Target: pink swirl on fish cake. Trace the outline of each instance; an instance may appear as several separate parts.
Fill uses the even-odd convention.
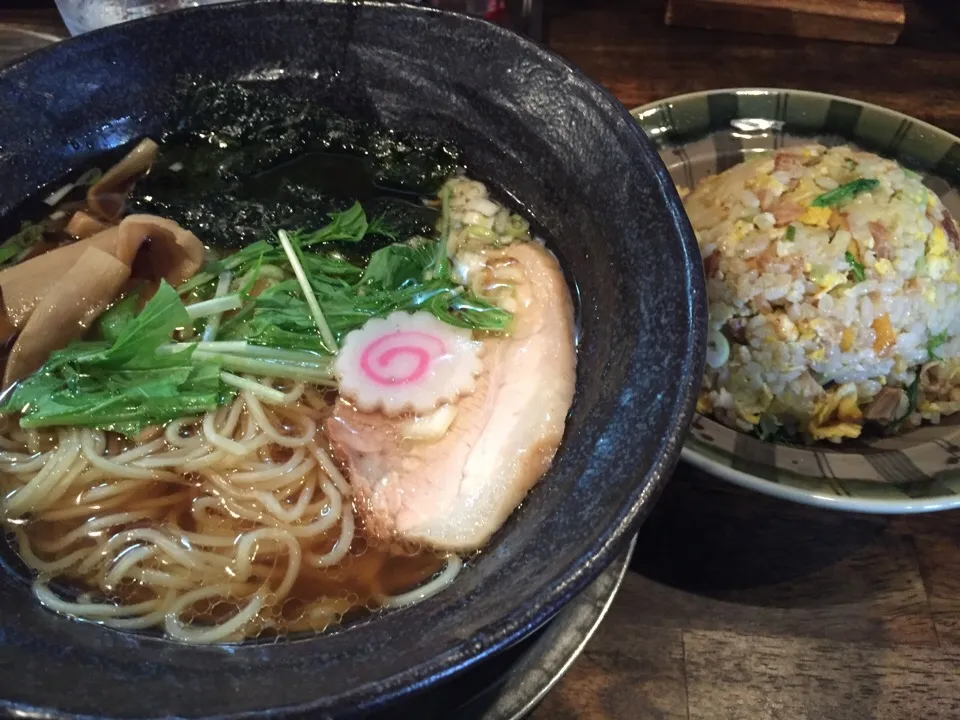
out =
[[[424,332],[399,330],[379,337],[364,348],[360,358],[361,368],[366,377],[379,384],[391,386],[411,384],[420,380],[429,372],[432,362],[446,353],[445,343],[437,337]],[[416,364],[411,370],[397,361],[410,356],[415,357]]]

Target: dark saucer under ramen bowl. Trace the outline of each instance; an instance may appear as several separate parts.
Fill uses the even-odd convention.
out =
[[[553,466],[491,543],[450,588],[423,603],[324,635],[269,643],[195,647],[70,620],[39,607],[25,579],[7,567],[0,578],[0,710],[19,717],[239,717],[309,713],[312,717],[356,715],[427,687],[508,646],[546,621],[624,549],[670,475],[691,417],[705,349],[706,303],[699,254],[671,179],[638,125],[613,98],[558,57],[525,39],[481,20],[419,8],[373,3],[250,2],[202,7],[108,28],[39,51],[0,71],[0,218],[6,217],[35,191],[111,148],[171,126],[178,116],[172,88],[185,75],[279,82],[346,115],[441,138],[460,146],[472,173],[513,197],[545,232],[579,291],[581,327],[577,393],[564,442]]]

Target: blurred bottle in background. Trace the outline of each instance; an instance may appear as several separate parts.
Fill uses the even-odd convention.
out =
[[[480,16],[491,21],[500,23],[504,21],[506,16],[506,0],[425,0],[419,4],[425,4],[435,7]]]
[[[419,0],[418,4],[424,4],[443,9],[476,15],[529,36],[537,40],[543,40],[543,0]]]

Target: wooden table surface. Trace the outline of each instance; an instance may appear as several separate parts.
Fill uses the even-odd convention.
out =
[[[834,514],[740,491],[682,465],[640,534],[633,565],[604,624],[562,681],[533,714],[534,720],[749,720],[960,719],[960,513],[890,518]],[[908,3],[908,25],[897,47],[879,47],[668,28],[663,25],[663,0],[547,0],[549,43],[631,107],[681,92],[745,85],[781,86],[831,92],[873,102],[919,117],[960,136],[960,20],[946,2]],[[37,33],[65,33],[54,11],[0,11],[0,30],[15,24]],[[22,44],[0,32],[0,62],[35,45],[37,37],[24,35]]]

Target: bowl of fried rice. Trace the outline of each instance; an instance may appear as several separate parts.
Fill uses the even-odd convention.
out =
[[[960,355],[960,196],[960,140],[933,126],[889,110],[850,99],[792,90],[739,88],[670,98],[632,112],[656,144],[680,191],[702,255],[709,305],[708,351],[694,426],[684,448],[684,459],[716,475],[748,487],[788,499],[835,508],[871,512],[918,512],[960,506]]]

